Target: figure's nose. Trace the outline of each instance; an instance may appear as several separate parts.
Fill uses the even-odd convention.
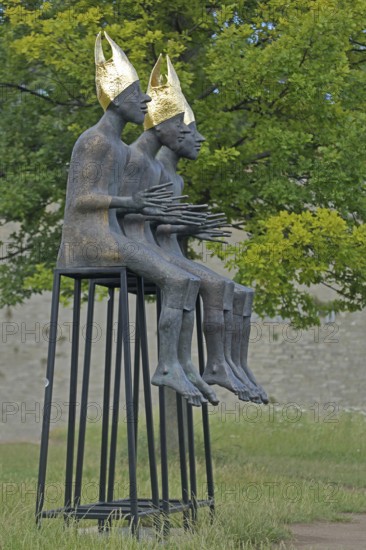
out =
[[[207,140],[206,139],[203,135],[198,132],[197,133],[196,142],[197,140],[200,144],[201,143],[203,142]]]
[[[142,98],[142,102],[146,104],[147,103],[152,101],[151,97],[147,94],[143,94]]]

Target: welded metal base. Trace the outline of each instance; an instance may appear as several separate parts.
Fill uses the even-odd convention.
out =
[[[198,500],[193,415],[192,406],[176,393],[181,487],[182,500],[170,499],[169,490],[165,392],[164,386],[159,388],[159,440],[160,446],[161,484],[158,478],[151,391],[144,296],[148,294],[157,294],[157,316],[160,311],[160,292],[153,283],[144,283],[143,279],[124,268],[55,269],[52,299],[44,409],[40,455],[36,513],[36,520],[39,525],[42,518],[64,517],[67,523],[70,518],[98,520],[99,529],[109,528],[113,519],[123,519],[129,522],[132,532],[138,535],[139,519],[152,515],[157,531],[167,535],[169,531],[169,515],[178,512],[183,513],[183,525],[187,530],[196,522],[198,508],[206,506],[214,513],[214,489],[207,404],[202,406],[202,415],[206,472],[207,498]],[[64,506],[49,510],[44,510],[48,453],[55,365],[60,287],[62,277],[72,278],[74,282],[73,315],[68,413]],[[102,416],[102,424],[99,477],[98,483],[99,497],[97,502],[82,503],[83,473],[90,373],[92,350],[92,339],[95,291],[97,284],[108,289]],[[139,389],[141,372],[143,385],[151,495],[142,497],[138,494],[137,463],[137,441],[139,406]],[[129,498],[116,499],[115,486],[117,435],[121,403],[125,405],[128,455],[128,478]],[[84,356],[78,437],[76,442],[76,414],[82,280],[89,280]],[[133,374],[132,374],[129,326],[128,292],[136,294],[136,326]],[[201,311],[200,303],[198,298],[196,310],[198,352],[200,372],[204,370]],[[118,292],[118,321],[116,346],[113,354],[113,319],[115,296]],[[120,396],[122,362],[125,388],[125,400],[121,401]],[[112,394],[112,359],[113,355],[115,359],[113,390]]]

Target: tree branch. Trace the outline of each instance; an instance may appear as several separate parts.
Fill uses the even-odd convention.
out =
[[[197,99],[200,100],[205,98],[211,94],[217,87],[217,84],[215,84],[207,88],[203,93],[199,95]]]
[[[30,245],[26,247],[25,247],[14,252],[8,254],[8,255],[0,257],[0,261],[4,261],[15,257],[21,254],[25,251],[29,250],[33,247]]]
[[[336,288],[331,285],[330,284],[323,281],[321,281],[321,284],[334,291],[338,294],[343,297],[349,301],[354,301],[354,298],[345,292],[338,288]],[[360,299],[359,297],[358,301]]]
[[[351,38],[348,40],[353,44],[360,45],[358,46],[365,48],[366,50],[366,44],[359,42]],[[360,51],[359,49],[358,51]]]
[[[246,140],[248,136],[246,135],[240,138],[233,144],[230,147],[234,148],[239,146]],[[249,130],[252,130],[256,127],[257,123],[256,121],[252,126],[250,126]]]
[[[235,105],[231,107],[224,107],[223,110],[225,112],[233,112],[237,110],[251,110],[249,107],[250,104],[255,103],[255,100],[251,100],[245,101],[247,100],[242,100],[242,101]]]
[[[22,85],[11,83],[4,82],[0,82],[0,87],[3,87],[20,90],[23,93],[28,93],[51,103],[55,105],[68,106],[75,106],[75,103],[69,102],[62,102],[56,101],[48,96],[47,96],[36,91],[30,89]],[[84,107],[91,107],[91,104],[82,104],[78,100],[78,104]]]
[[[264,152],[256,154],[253,158],[248,161],[247,164],[251,164],[259,160],[263,159],[268,158],[271,156],[271,152],[269,151],[264,151]]]

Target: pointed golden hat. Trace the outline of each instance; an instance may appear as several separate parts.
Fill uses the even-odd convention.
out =
[[[111,101],[117,97],[124,90],[133,83],[139,80],[138,76],[136,71],[121,48],[110,38],[106,31],[103,32],[110,45],[112,50],[112,57],[106,61],[104,55],[102,47],[102,33],[99,32],[96,39],[95,48],[96,80],[97,97],[104,110],[106,110]]]
[[[184,114],[184,122],[187,126],[188,125],[193,122],[195,122],[195,117],[193,112],[188,102],[182,93],[184,100],[185,107]],[[171,63],[169,57],[170,70],[173,76],[175,82],[178,83],[179,86],[181,90],[181,87],[180,82],[177,74],[174,68]]]
[[[179,80],[168,55],[166,56],[167,66],[167,76],[165,79],[161,73],[162,56],[161,53],[151,73],[147,91],[147,94],[151,97],[151,101],[147,105],[148,111],[145,117],[144,125],[145,131],[167,120],[178,114],[185,112],[185,107],[186,101],[181,89]]]
[[[195,117],[193,112],[191,108],[186,99],[185,100],[184,124],[188,125],[193,122],[195,122]]]

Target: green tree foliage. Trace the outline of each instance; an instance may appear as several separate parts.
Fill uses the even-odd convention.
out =
[[[222,2],[195,0],[131,0],[27,1],[13,0],[0,3],[1,56],[0,219],[9,236],[3,241],[0,269],[0,305],[17,303],[33,293],[48,288],[59,244],[68,164],[73,144],[80,133],[98,120],[101,110],[95,96],[93,50],[96,33],[103,27],[126,50],[145,87],[152,67],[160,52],[169,53],[181,78],[182,86],[195,112],[199,128],[207,138],[198,161],[181,165],[188,191],[194,201],[207,202],[226,212],[230,220],[243,220],[243,246],[218,251],[237,271],[237,280],[257,286],[257,310],[263,314],[281,314],[304,326],[317,321],[317,306],[305,288],[319,282],[338,289],[340,298],[331,305],[337,310],[361,308],[366,305],[365,266],[364,255],[366,238],[363,226],[366,216],[365,176],[366,168],[366,71],[365,1],[282,0]],[[141,130],[129,124],[123,139],[132,141]]]

